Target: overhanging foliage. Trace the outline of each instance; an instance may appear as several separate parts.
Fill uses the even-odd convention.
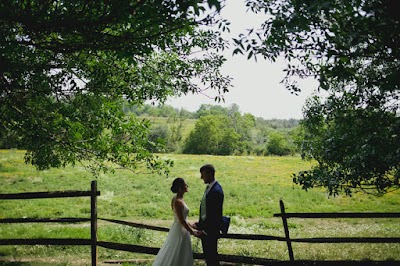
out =
[[[12,135],[18,139],[19,146],[27,149],[26,161],[42,169],[83,162],[93,173],[110,170],[116,165],[135,170],[141,163],[145,163],[148,169],[164,171],[171,162],[160,160],[145,148],[154,144],[147,141],[148,122],[132,117],[126,117],[122,111],[122,98],[134,104],[141,104],[148,99],[162,102],[169,96],[189,93],[211,88],[217,91],[220,98],[228,89],[231,78],[220,75],[219,69],[225,59],[217,53],[226,45],[220,34],[209,27],[216,23],[225,23],[217,17],[222,1],[212,0],[167,1],[159,0],[61,1],[2,1],[0,5],[0,62],[0,132],[1,136]]]
[[[399,3],[395,0],[354,0],[348,1],[326,0],[290,0],[286,1],[274,0],[247,0],[246,4],[251,11],[266,14],[266,21],[259,27],[239,36],[234,40],[237,47],[233,53],[243,53],[249,58],[260,56],[274,61],[279,57],[284,57],[287,62],[286,76],[283,81],[288,89],[296,94],[301,92],[295,79],[311,77],[319,80],[319,91],[324,91],[327,96],[310,99],[304,110],[304,120],[305,140],[303,146],[303,157],[317,160],[318,164],[313,170],[295,175],[294,181],[307,189],[317,186],[326,187],[331,196],[343,191],[347,194],[358,189],[380,194],[399,188],[400,166],[400,101],[400,26]]]

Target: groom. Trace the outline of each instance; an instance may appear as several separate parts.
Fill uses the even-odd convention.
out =
[[[202,199],[200,207],[200,214],[199,221],[194,224],[195,229],[202,230],[201,238],[203,250],[207,266],[219,265],[219,259],[217,247],[222,221],[223,206],[224,194],[221,186],[215,179],[215,168],[210,164],[206,164],[200,168],[201,178],[207,186]]]

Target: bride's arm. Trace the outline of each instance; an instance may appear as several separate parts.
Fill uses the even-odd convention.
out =
[[[191,234],[196,234],[196,233],[190,226],[184,218],[183,215],[184,204],[183,203],[181,200],[175,200],[173,204],[174,204],[174,209],[177,215],[179,221],[184,228]]]

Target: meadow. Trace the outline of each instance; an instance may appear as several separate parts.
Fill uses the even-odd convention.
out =
[[[136,173],[119,169],[114,174],[102,174],[95,178],[81,166],[70,167],[45,171],[38,171],[33,167],[24,163],[24,151],[12,150],[0,150],[0,193],[13,193],[43,191],[90,190],[90,181],[96,178],[101,195],[98,199],[98,216],[102,218],[118,219],[160,226],[169,227],[173,219],[170,207],[170,201],[173,195],[169,190],[174,177],[183,177],[189,185],[189,191],[184,198],[191,210],[189,220],[194,221],[198,218],[198,209],[204,186],[199,174],[199,167],[206,163],[213,163],[217,169],[216,177],[223,187],[225,193],[224,214],[232,217],[230,233],[262,234],[277,236],[284,236],[281,219],[272,217],[274,213],[279,213],[279,199],[284,201],[287,212],[400,212],[400,190],[378,197],[362,193],[355,193],[351,197],[345,196],[329,197],[323,188],[305,191],[292,182],[292,173],[310,168],[312,164],[296,156],[282,157],[220,156],[168,154],[160,154],[161,157],[174,160],[174,164],[169,177],[146,173]],[[400,237],[400,222],[394,219],[289,219],[291,237]],[[293,243],[295,259],[308,260],[400,260],[400,244],[315,244]],[[43,217],[47,218],[64,217],[90,217],[90,199],[81,198],[63,199],[7,200],[0,201],[0,218]],[[0,246],[0,265],[7,265],[11,261],[25,261],[24,265],[88,265],[90,260],[90,247]],[[0,238],[79,237],[90,238],[90,224],[67,225],[63,224],[0,224]],[[142,245],[153,247],[160,247],[166,237],[165,233],[99,222],[99,240]],[[222,239],[219,246],[219,253],[251,256],[282,260],[288,260],[286,243],[273,241],[250,241]],[[124,252],[120,252],[99,248],[99,261],[136,259],[142,263],[125,263],[125,265],[150,265],[155,256]],[[195,252],[201,252],[201,245],[197,239],[192,239]]]

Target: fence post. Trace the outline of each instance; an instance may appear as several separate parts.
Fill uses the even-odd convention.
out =
[[[92,181],[91,186],[91,252],[92,266],[96,266],[97,264],[97,181]]]
[[[287,244],[289,255],[290,261],[294,262],[294,258],[293,251],[289,234],[289,230],[286,217],[284,204],[282,200],[280,200],[280,203],[281,215],[284,228],[285,236]]]

